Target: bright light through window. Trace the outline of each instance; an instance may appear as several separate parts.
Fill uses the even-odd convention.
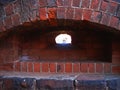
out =
[[[56,43],[57,44],[71,44],[72,40],[70,35],[66,34],[59,34],[58,37],[57,35],[55,39]]]

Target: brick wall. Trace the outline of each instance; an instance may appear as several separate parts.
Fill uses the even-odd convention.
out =
[[[112,0],[108,1],[104,0],[50,0],[11,0],[11,3],[4,2],[0,1],[0,29],[1,33],[6,31],[6,34],[1,34],[1,39],[0,43],[0,65],[0,70],[28,72],[62,72],[67,73],[71,72],[90,73],[120,73],[120,49],[119,51],[120,40],[116,38],[116,39],[113,40],[111,50],[112,48],[111,62],[106,62],[108,63],[102,62],[78,62],[80,63],[72,62],[68,61],[68,62],[45,62],[38,62],[40,63],[34,62],[19,62],[20,57],[18,56],[23,54],[23,51],[25,55],[25,49],[21,52],[21,44],[19,44],[19,38],[17,39],[9,33],[8,35],[7,32],[14,32],[22,30],[28,30],[29,32],[29,29],[34,30],[48,30],[49,32],[49,27],[52,27],[61,29],[68,27],[71,29],[71,26],[73,30],[78,29],[86,29],[86,28],[94,31],[95,29],[96,28],[103,31],[107,29],[108,32],[119,33],[120,27],[120,4],[119,0]],[[27,45],[26,43],[25,47],[29,48],[29,44]],[[42,44],[41,47],[45,47],[46,44]],[[86,23],[80,23],[82,22],[88,22]],[[36,43],[35,45],[40,45]],[[24,57],[22,58],[26,58],[28,57]],[[33,50],[32,53],[33,55]]]

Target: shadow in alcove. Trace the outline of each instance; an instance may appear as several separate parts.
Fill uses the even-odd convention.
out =
[[[107,62],[111,62],[112,60],[112,44],[114,40],[120,41],[119,37],[120,33],[119,31],[109,27],[103,25],[92,23],[87,21],[83,21],[63,20],[58,20],[58,22],[56,26],[54,26],[50,25],[49,21],[38,21],[30,23],[24,23],[23,25],[16,27],[15,27],[10,30],[6,32],[1,33],[0,38],[0,43],[1,49],[4,45],[4,48],[10,48],[14,48],[14,53],[12,53],[18,60],[25,61],[73,61],[71,62],[80,61]],[[55,37],[61,33],[67,33],[71,35],[72,37],[72,45],[63,47],[64,46],[58,46],[55,42]],[[10,46],[8,47],[8,45],[12,45]],[[8,41],[11,40],[11,42]],[[4,44],[3,42],[4,40]]]

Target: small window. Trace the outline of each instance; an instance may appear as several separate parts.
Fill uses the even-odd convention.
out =
[[[55,40],[56,44],[71,44],[72,42],[71,36],[67,34],[60,34],[56,36]]]

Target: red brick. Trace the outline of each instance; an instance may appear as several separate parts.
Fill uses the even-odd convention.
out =
[[[50,63],[50,72],[56,72],[56,63]]]
[[[72,73],[72,63],[65,63],[65,72],[68,73]]]
[[[63,6],[64,4],[63,0],[57,0],[57,5],[59,6]]]
[[[90,0],[82,0],[82,6],[80,7],[85,8],[89,8],[90,2]]]
[[[40,6],[41,7],[46,7],[47,5],[47,0],[39,0]]]
[[[21,62],[21,66],[22,72],[27,72],[27,62]]]
[[[39,12],[40,16],[40,20],[47,20],[47,13],[46,8],[40,8]]]
[[[101,0],[92,0],[91,5],[92,6],[89,8],[94,9],[98,10],[100,3]]]
[[[7,16],[9,17],[6,17],[4,21],[5,23],[5,27],[6,29],[10,29],[12,26],[12,21],[11,17]]]
[[[120,65],[120,56],[118,57],[112,57],[112,64],[119,65]]]
[[[119,18],[112,16],[110,22],[110,26],[116,28],[119,26]]]
[[[115,2],[110,2],[108,12],[109,12],[114,15],[115,15],[117,10],[118,4]]]
[[[56,0],[47,0],[48,7],[56,7],[57,5]]]
[[[60,19],[64,19],[65,17],[65,8],[57,8],[57,18]]]
[[[112,66],[112,73],[115,74],[120,74],[120,66]]]
[[[48,15],[49,19],[56,19],[57,15],[57,11],[56,8],[48,8]]]
[[[82,15],[83,9],[77,8],[75,8],[75,20],[81,20],[82,19]]]
[[[73,19],[73,17],[74,9],[70,8],[67,8],[66,11],[66,19]]]
[[[104,63],[104,73],[111,73],[111,63]]]
[[[32,62],[28,62],[28,72],[33,72],[33,63]]]
[[[13,88],[13,80],[8,78],[3,80],[4,84],[3,83],[4,90],[12,90]],[[2,90],[3,90],[3,89],[2,88]]]
[[[49,63],[41,63],[42,65],[42,72],[49,72]]]
[[[103,73],[103,64],[101,63],[96,63],[96,73]]]
[[[17,1],[13,3],[14,12],[16,13],[20,13],[21,11],[21,5],[19,1]]]
[[[110,20],[110,16],[107,14],[103,14],[102,18],[101,23],[105,25],[108,25]]]
[[[73,63],[73,71],[74,73],[79,72],[80,72],[80,63]]]
[[[57,63],[57,72],[61,72],[64,73],[65,66],[64,63]]]
[[[67,7],[71,7],[72,0],[64,0],[64,6]]]
[[[0,71],[13,71],[13,63],[5,63],[7,64],[0,65]]]
[[[89,63],[88,65],[89,69],[89,73],[95,73],[95,64],[93,63]]]
[[[15,65],[15,71],[20,72],[21,70],[21,63],[20,62],[16,62]]]
[[[81,72],[83,73],[87,73],[88,71],[88,63],[81,63]]]
[[[5,29],[3,21],[1,19],[0,24],[0,32],[3,31],[5,31]]]
[[[93,12],[92,17],[91,18],[93,22],[100,22],[100,21],[102,17],[102,13],[100,12]]]
[[[73,0],[72,6],[77,7],[81,6],[80,5],[81,0]]]
[[[83,13],[83,20],[90,20],[91,19],[92,11],[90,10],[84,10]]]
[[[9,4],[5,6],[5,12],[8,17],[10,15],[13,14],[13,5],[11,4]]]
[[[20,16],[18,14],[14,14],[13,16],[12,14],[12,19],[14,27],[15,26],[20,25]]]
[[[38,62],[34,63],[34,72],[40,72],[40,64],[41,63]]]
[[[104,0],[103,0],[100,8],[102,11],[107,11],[108,10],[109,2]]]

